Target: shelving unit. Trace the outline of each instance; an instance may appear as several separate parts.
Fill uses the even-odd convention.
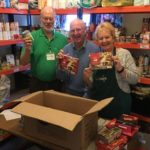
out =
[[[100,7],[89,9],[83,9],[83,13],[93,14],[106,13],[149,13],[150,11],[150,6],[126,6],[122,7]]]
[[[30,65],[25,65],[27,66],[18,66],[12,67],[14,68],[0,70],[0,76],[2,75],[6,75],[13,74],[17,72],[25,71],[30,69]],[[23,15],[28,15],[28,10],[18,10],[14,8],[0,8],[0,14],[5,14],[12,15],[16,14]],[[23,43],[23,40],[21,39],[14,39],[10,40],[0,40],[0,46],[5,46],[19,44]]]
[[[56,11],[56,14],[61,15],[61,14],[64,15],[70,14],[69,15],[73,14],[77,14],[77,8],[70,8],[66,9],[58,9],[54,10]],[[32,15],[39,15],[40,14],[40,10],[39,9],[37,10],[31,10],[28,12]]]
[[[120,47],[129,49],[133,49],[137,50],[138,49],[142,49],[150,51],[150,44],[148,44],[144,45],[140,43],[136,43],[126,42],[125,43],[121,42],[116,42],[115,45],[116,47]]]
[[[23,40],[21,39],[17,39],[19,40],[0,40],[0,46],[3,46],[10,45],[23,43]]]
[[[150,85],[150,78],[142,77],[141,76],[138,82],[142,84],[145,84]]]
[[[150,6],[125,6],[123,7],[100,7],[89,9],[84,9],[83,7],[83,13],[86,14],[91,14],[108,13],[150,13]],[[18,10],[14,8],[0,8],[0,14],[12,14],[29,15],[27,14],[34,15],[38,15],[40,14],[40,10]],[[140,43],[124,43],[118,42],[120,43],[115,43],[116,47],[120,47],[125,48],[137,50],[138,49],[150,50],[150,44],[145,47],[142,47]],[[73,14],[77,14],[77,8],[68,8],[66,9],[56,9],[56,14],[61,15]],[[23,40],[19,39],[20,40],[8,40],[0,41],[0,46],[10,45],[15,44],[23,43]],[[150,79],[148,78],[141,77],[139,81],[140,83],[149,84],[150,84]],[[10,73],[13,73],[15,71],[10,71]],[[24,70],[26,68],[25,66]],[[4,70],[3,74],[5,72]],[[7,72],[6,73],[7,75]]]
[[[149,13],[150,11],[150,6],[126,6],[122,7],[98,7],[90,9],[83,9],[83,13],[93,14],[106,13]],[[0,8],[0,14],[25,14],[25,15],[29,13],[33,15],[38,15],[40,14],[40,10],[18,10],[14,8]],[[61,15],[62,13],[62,15],[69,14],[76,14],[77,12],[77,8],[69,8],[65,9],[56,9],[56,13]]]
[[[14,8],[0,8],[0,14],[18,14],[27,15],[28,14],[28,10],[20,10],[22,9],[18,10]]]
[[[5,74],[6,75],[11,74],[22,71],[30,70],[30,65],[27,65],[23,66],[17,66],[9,69],[1,70],[0,71],[0,76]]]

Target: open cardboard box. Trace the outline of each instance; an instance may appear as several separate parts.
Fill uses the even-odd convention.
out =
[[[22,102],[12,109],[13,111],[22,115],[22,123],[24,132],[28,135],[37,139],[52,143],[66,148],[67,149],[78,150],[82,150],[86,149],[91,141],[93,140],[97,133],[97,121],[98,119],[97,112],[103,108],[111,102],[112,98],[105,99],[100,101],[100,102],[80,97],[74,96],[53,91],[40,91],[26,96],[22,98],[23,102]]]

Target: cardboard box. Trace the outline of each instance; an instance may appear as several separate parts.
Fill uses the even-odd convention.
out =
[[[70,95],[57,92],[53,91],[40,91],[23,97],[24,101],[12,109],[13,111],[22,115],[23,127],[24,132],[28,135],[37,139],[52,143],[66,148],[66,149],[77,150],[82,150],[86,149],[91,142],[95,137],[97,133],[97,122],[98,118],[97,115],[97,111],[103,109],[110,101],[111,103],[112,98],[105,99],[99,102],[84,98]]]

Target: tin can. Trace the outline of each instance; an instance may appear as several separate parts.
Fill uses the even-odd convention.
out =
[[[22,36],[23,38],[28,37],[29,37],[33,40],[35,39],[33,37],[29,30],[26,30],[22,32]]]

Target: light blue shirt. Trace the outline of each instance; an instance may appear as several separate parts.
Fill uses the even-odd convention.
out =
[[[85,41],[82,48],[79,50],[78,51],[73,43],[70,43],[64,47],[64,53],[69,55],[70,56],[74,57],[79,59],[79,63],[78,70],[77,74],[74,75],[70,73],[63,71],[59,70],[57,74],[57,77],[63,81],[64,81],[64,92],[74,95],[79,96],[83,96],[85,91],[85,84],[83,80],[83,70],[88,67],[89,67],[89,54],[92,52],[96,52],[100,51],[100,48],[95,44],[90,41]]]

